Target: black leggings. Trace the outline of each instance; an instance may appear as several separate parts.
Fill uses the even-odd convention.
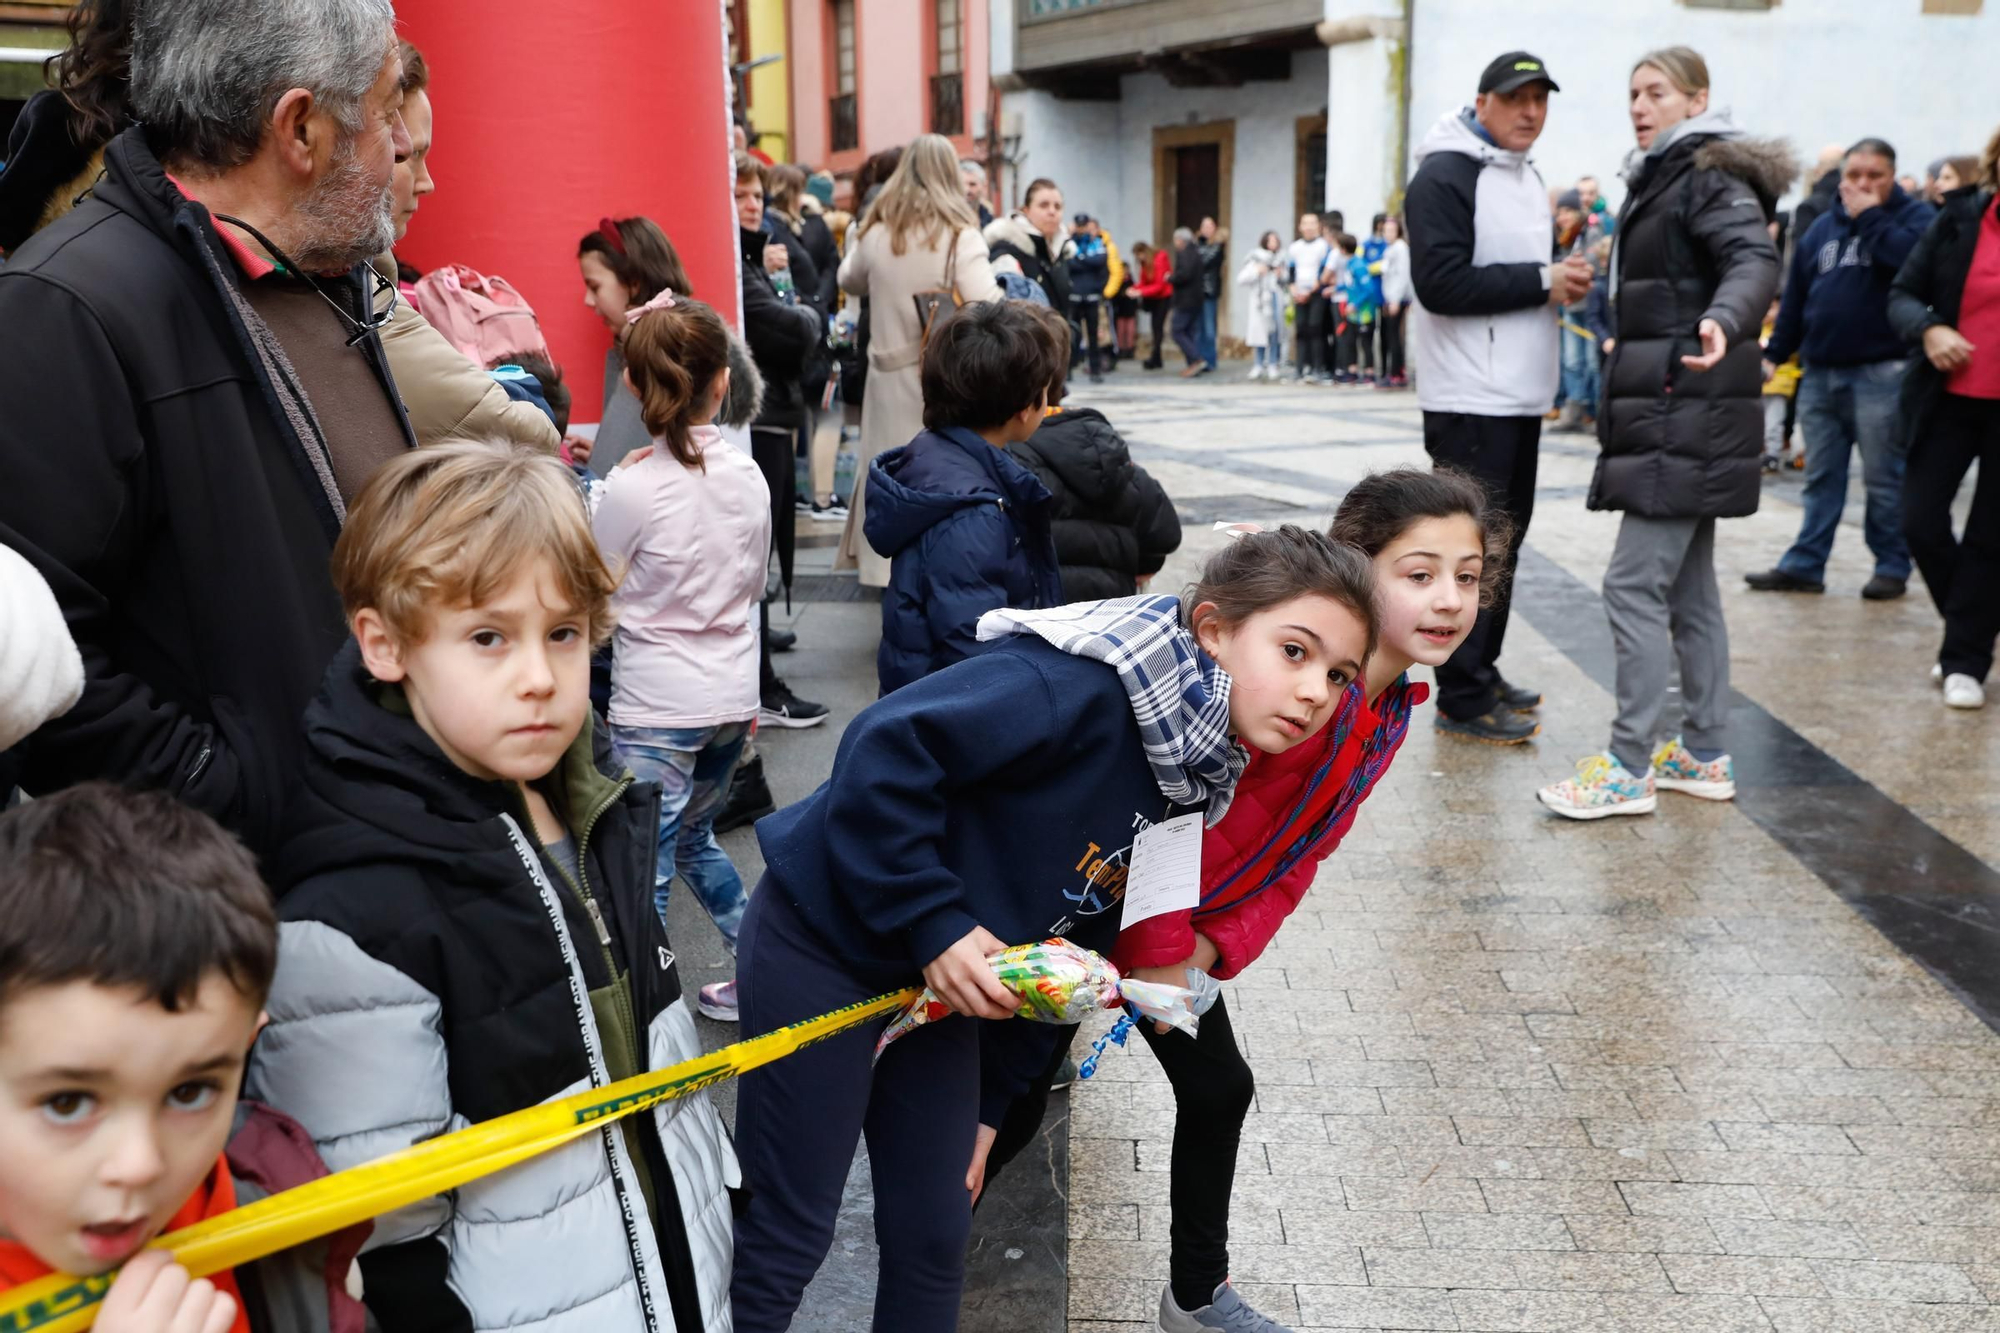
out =
[[[1325,366],[1327,301],[1316,292],[1305,302],[1296,306],[1295,351],[1296,373],[1302,376],[1323,373]]]
[[[1372,374],[1374,367],[1374,323],[1358,323],[1350,316],[1341,326],[1337,340],[1335,372],[1345,373],[1358,368]]]
[[[1097,299],[1073,299],[1071,303],[1072,326],[1076,335],[1073,340],[1070,368],[1074,369],[1077,356],[1087,350],[1087,373],[1098,374],[1100,363],[1100,330],[1099,326],[1101,302]]]
[[[1137,1025],[1165,1072],[1175,1093],[1176,1117],[1170,1175],[1170,1275],[1176,1302],[1186,1311],[1211,1304],[1214,1290],[1228,1278],[1228,1224],[1241,1128],[1255,1098],[1254,1078],[1238,1047],[1224,1001],[1220,997],[1201,1021],[1196,1039],[1175,1031],[1160,1036],[1149,1021]],[[1004,1167],[1036,1138],[1043,1120],[1049,1085],[1071,1046],[1066,1039],[1043,1075],[1010,1109],[989,1155],[985,1178],[988,1191]]]
[[[1903,489],[1904,531],[1915,561],[1946,624],[1939,662],[1946,674],[1967,674],[1984,683],[1991,669],[1996,635],[2000,629],[2000,466],[2000,401],[1975,399],[1940,393],[1923,436],[1914,444],[1907,463]],[[1962,537],[1953,535],[1951,506],[1973,461],[1980,468]]]
[[[1254,1077],[1237,1044],[1224,1001],[1219,999],[1201,1019],[1198,1038],[1174,1031],[1160,1036],[1150,1022],[1137,1025],[1172,1083],[1177,1104],[1170,1176],[1170,1276],[1176,1302],[1186,1311],[1211,1304],[1215,1289],[1228,1278],[1228,1223],[1241,1130],[1256,1095]]]
[[[1143,364],[1149,368],[1159,368],[1163,363],[1163,356],[1166,344],[1166,329],[1171,305],[1167,298],[1149,298],[1144,302],[1150,324],[1151,348],[1148,360]]]
[[[1381,362],[1382,373],[1385,378],[1400,376],[1404,373],[1404,323],[1408,308],[1391,313],[1385,308],[1380,314]]]

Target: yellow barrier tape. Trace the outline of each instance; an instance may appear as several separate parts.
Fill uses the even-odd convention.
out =
[[[204,1276],[241,1265],[437,1195],[550,1150],[623,1117],[721,1082],[909,1005],[921,992],[913,987],[842,1008],[672,1066],[489,1120],[278,1194],[156,1239],[150,1247],[166,1249],[195,1277]],[[90,1277],[54,1274],[0,1294],[0,1333],[70,1333],[89,1328],[116,1272]]]

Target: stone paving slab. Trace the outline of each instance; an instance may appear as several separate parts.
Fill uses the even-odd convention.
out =
[[[1665,796],[1656,817],[1576,826],[1546,816],[1531,794],[1605,739],[1612,702],[1590,673],[1519,613],[1510,624],[1506,670],[1550,699],[1537,745],[1501,751],[1440,738],[1424,720],[1272,950],[1228,989],[1236,1029],[1259,1084],[1239,1163],[1231,1249],[1240,1288],[1261,1309],[1301,1330],[1937,1330],[2000,1330],[2000,1039],[1739,809]],[[1918,583],[1902,604],[1864,606],[1852,594],[1868,571],[1857,529],[1843,528],[1824,598],[1763,599],[1739,590],[1742,571],[1767,565],[1791,538],[1799,511],[1781,500],[1724,529],[1719,551],[1739,691],[1989,865],[2000,856],[2000,734],[1984,715],[1946,716],[1920,678],[1937,625]],[[1405,396],[1147,381],[1143,396],[1121,382],[1095,398],[1180,503],[1206,495],[1265,500],[1276,515],[1325,515],[1346,485],[1372,468],[1424,462],[1415,405]],[[1171,1098],[1149,1053],[1115,1052],[1072,1096],[1069,1333],[1130,1333],[1150,1327],[1165,1277]],[[1594,588],[1617,524],[1560,495],[1586,484],[1594,451],[1572,436],[1545,450],[1531,547]],[[1160,586],[1186,579],[1216,538],[1193,529]]]

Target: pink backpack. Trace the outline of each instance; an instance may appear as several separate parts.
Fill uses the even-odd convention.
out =
[[[534,311],[516,289],[503,278],[485,276],[466,266],[454,264],[438,268],[425,275],[416,285],[416,304],[424,319],[465,355],[482,367],[513,353],[537,352],[547,356],[548,348]]]

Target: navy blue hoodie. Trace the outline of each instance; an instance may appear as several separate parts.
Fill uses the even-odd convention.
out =
[[[1106,953],[1117,939],[1129,848],[1139,828],[1187,810],[1170,806],[1153,777],[1126,691],[1111,666],[1062,652],[1033,635],[1012,635],[869,706],[846,729],[828,782],[806,799],[762,820],[756,827],[767,870],[760,892],[780,892],[850,974],[884,988],[919,984],[922,968],[979,924],[1010,945],[1058,935]]]
[[[871,548],[892,560],[890,581],[883,593],[878,675],[882,695],[967,657],[974,647],[976,622],[985,612],[1004,607],[1034,609],[1062,602],[1060,574],[1051,528],[1052,497],[1046,486],[1017,460],[967,429],[921,432],[908,446],[883,452],[869,467],[863,529]]]
[[[1765,350],[1765,359],[1781,366],[1797,352],[1806,366],[1847,367],[1906,358],[1912,351],[1888,324],[1887,301],[1892,280],[1936,215],[1932,206],[1895,186],[1887,202],[1852,218],[1837,197],[1832,207],[1813,222],[1797,242],[1773,334]]]

